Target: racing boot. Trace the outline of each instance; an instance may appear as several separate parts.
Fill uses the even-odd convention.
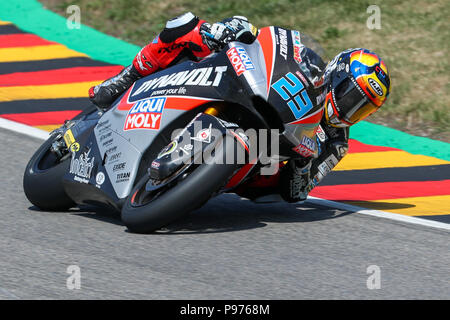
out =
[[[106,80],[102,83],[89,89],[89,97],[91,102],[103,110],[103,111],[109,108],[113,102],[137,80],[142,77],[133,64],[122,70],[119,74],[111,78]]]
[[[251,178],[238,187],[232,191],[241,197],[246,198],[256,203],[264,203],[283,202],[283,199],[280,197],[278,188],[279,176],[279,170],[276,174],[272,175],[257,175]]]
[[[280,194],[285,201],[290,203],[302,201],[306,200],[308,194],[311,189],[309,187],[310,183],[310,177],[311,161],[307,159],[302,159],[300,160],[290,160],[285,166],[281,168],[279,184]]]

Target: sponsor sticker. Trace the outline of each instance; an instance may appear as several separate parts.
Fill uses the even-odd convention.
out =
[[[329,166],[329,167],[334,168],[337,164],[339,162],[337,158],[332,154],[327,158],[326,157],[325,163],[326,161]]]
[[[80,150],[80,146],[79,143],[76,142],[70,145],[70,151],[73,153],[78,152]]]
[[[109,155],[108,153],[108,164],[113,163],[117,161],[121,158],[122,154],[122,152],[117,152],[119,153],[115,153],[110,156]]]
[[[284,59],[287,60],[288,45],[287,38],[287,31],[284,29],[279,28],[278,31],[279,31],[280,47],[280,55],[283,56]]]
[[[193,145],[191,144],[187,144],[180,148],[180,150],[181,150],[187,155],[189,155],[191,150],[193,149]]]
[[[322,161],[322,163],[318,165],[318,169],[322,175],[323,176],[327,175],[330,171],[331,173],[331,169],[326,162],[325,160],[323,163]]]
[[[325,142],[326,139],[326,135],[321,126],[319,125],[317,128],[316,134],[321,142]]]
[[[300,78],[304,85],[307,85],[305,86],[309,87],[309,83],[308,82],[301,72],[300,71],[296,71],[296,75]]]
[[[237,46],[231,48],[227,51],[227,55],[237,75],[238,76],[239,76],[244,72],[248,70],[252,70],[255,69],[253,63],[245,49],[242,47]]]
[[[316,97],[316,104],[318,105],[320,104],[325,100],[327,92],[325,89],[321,94]]]
[[[219,118],[216,119],[226,128],[237,128],[239,127],[236,123],[228,122]]]
[[[158,169],[160,167],[160,163],[156,161],[153,161],[151,165],[152,168]]]
[[[122,162],[122,163],[115,164],[113,167],[113,172],[115,171],[124,170],[126,165],[126,162]]]
[[[97,127],[99,133],[102,133],[107,130],[110,129],[111,125],[111,124],[109,120],[104,120],[106,121],[102,121],[98,122]]]
[[[196,137],[191,137],[192,140],[201,141],[201,142],[210,143],[211,141],[211,136],[212,124],[210,124],[209,128],[203,129],[199,131],[196,135]]]
[[[113,144],[113,138],[111,138],[107,140],[102,143],[102,146],[107,147],[105,146],[109,146],[112,142]]]
[[[369,78],[368,81],[373,90],[380,96],[384,95],[383,94],[383,90],[377,81],[376,81],[371,78]]]
[[[322,176],[322,178],[332,171],[332,170],[336,165],[338,162],[337,158],[332,154],[327,158],[322,163],[318,165],[318,169]]]
[[[313,155],[315,151],[316,147],[316,142],[312,139],[306,136],[303,136],[301,143],[297,146],[293,148],[294,151],[298,153],[304,157],[309,157]]]
[[[301,53],[304,48],[304,46],[301,42],[300,36],[300,32],[295,30],[294,30],[290,33],[292,34],[293,44],[293,53],[294,59],[297,63],[301,63],[302,62]]]
[[[67,147],[69,148],[72,144],[76,141],[70,128],[65,132],[64,137],[63,137]]]
[[[115,147],[112,147],[106,150],[105,153],[108,155],[116,151],[117,150],[117,146],[113,146]]]
[[[125,122],[123,131],[131,130],[140,129],[148,129],[157,130],[160,128],[160,124],[166,99],[165,97],[160,97],[156,98],[152,98],[141,100],[135,103],[128,113]]]
[[[227,66],[217,66],[215,67],[208,67],[198,68],[191,70],[186,70],[161,76],[144,82],[140,86],[136,87],[134,92],[130,95],[133,97],[147,91],[165,88],[171,86],[209,86],[218,87],[221,81],[223,74],[227,71]],[[186,94],[186,88],[180,89],[179,87],[178,92],[172,90],[172,93],[181,94]]]
[[[101,142],[108,138],[112,136],[112,132],[109,132],[109,133],[101,135],[99,139],[100,141]]]
[[[77,158],[75,158],[75,153],[72,153],[72,156],[70,166],[70,173],[75,175],[74,180],[84,183],[88,183],[91,176],[94,165],[94,161],[95,157],[90,158],[89,155],[92,149],[88,149],[90,150],[84,152]]]
[[[153,91],[150,95],[151,97],[156,96],[175,95],[182,95],[186,94],[187,90],[185,87],[181,87],[177,88],[165,89],[157,90]]]
[[[118,173],[116,176],[116,183],[119,183],[127,181],[130,179],[131,172],[128,172],[124,173]]]
[[[104,183],[105,179],[105,174],[102,172],[98,172],[96,176],[96,182],[98,186],[102,185]]]
[[[345,63],[341,62],[343,63],[340,63],[337,67],[337,72],[339,72],[345,69]]]

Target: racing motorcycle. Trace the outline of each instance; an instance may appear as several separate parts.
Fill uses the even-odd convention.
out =
[[[144,233],[159,229],[202,205],[214,196],[234,190],[275,162],[281,164],[290,159],[317,155],[316,132],[323,114],[323,106],[316,101],[323,93],[305,65],[308,48],[303,45],[298,31],[274,27],[261,28],[258,39],[250,45],[232,41],[222,51],[214,53],[198,62],[185,61],[136,81],[107,111],[89,108],[51,133],[49,138],[34,154],[26,167],[23,183],[25,194],[31,203],[43,210],[58,211],[85,204],[107,206],[120,212],[122,221],[130,231]],[[256,152],[250,152],[255,144],[245,132],[251,129],[277,131],[277,151],[269,145],[258,147]],[[271,153],[269,161],[261,161],[261,155]],[[244,161],[236,161],[236,154],[244,154]]]

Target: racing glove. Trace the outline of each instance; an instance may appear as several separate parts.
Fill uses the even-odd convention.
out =
[[[249,44],[253,42],[256,38],[258,31],[256,27],[249,23],[247,18],[242,16],[232,16],[234,17],[225,19],[212,25],[205,23],[202,26],[200,30],[204,42],[210,50],[219,51],[228,43],[232,41],[238,41]]]

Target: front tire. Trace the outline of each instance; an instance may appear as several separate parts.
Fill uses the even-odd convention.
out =
[[[224,147],[218,147],[214,158],[222,157],[223,161],[222,164],[212,161],[212,163],[202,163],[184,179],[155,199],[145,204],[139,204],[136,198],[143,198],[136,196],[144,189],[149,179],[148,174],[143,177],[134,188],[127,199],[122,209],[121,215],[123,223],[127,226],[130,231],[140,233],[148,233],[158,229],[178,219],[198,207],[204,204],[220,187],[224,185],[239,167],[237,164],[225,164],[225,155],[229,147],[235,148],[235,141],[231,139],[233,143],[223,143]]]
[[[51,145],[55,141],[55,137],[51,136],[35,153],[30,160],[24,172],[23,185],[24,191],[26,196],[31,203],[42,210],[51,211],[64,211],[76,205],[67,195],[64,190],[62,180],[64,174],[68,171],[70,164],[70,157],[61,162],[57,158],[50,150]]]

